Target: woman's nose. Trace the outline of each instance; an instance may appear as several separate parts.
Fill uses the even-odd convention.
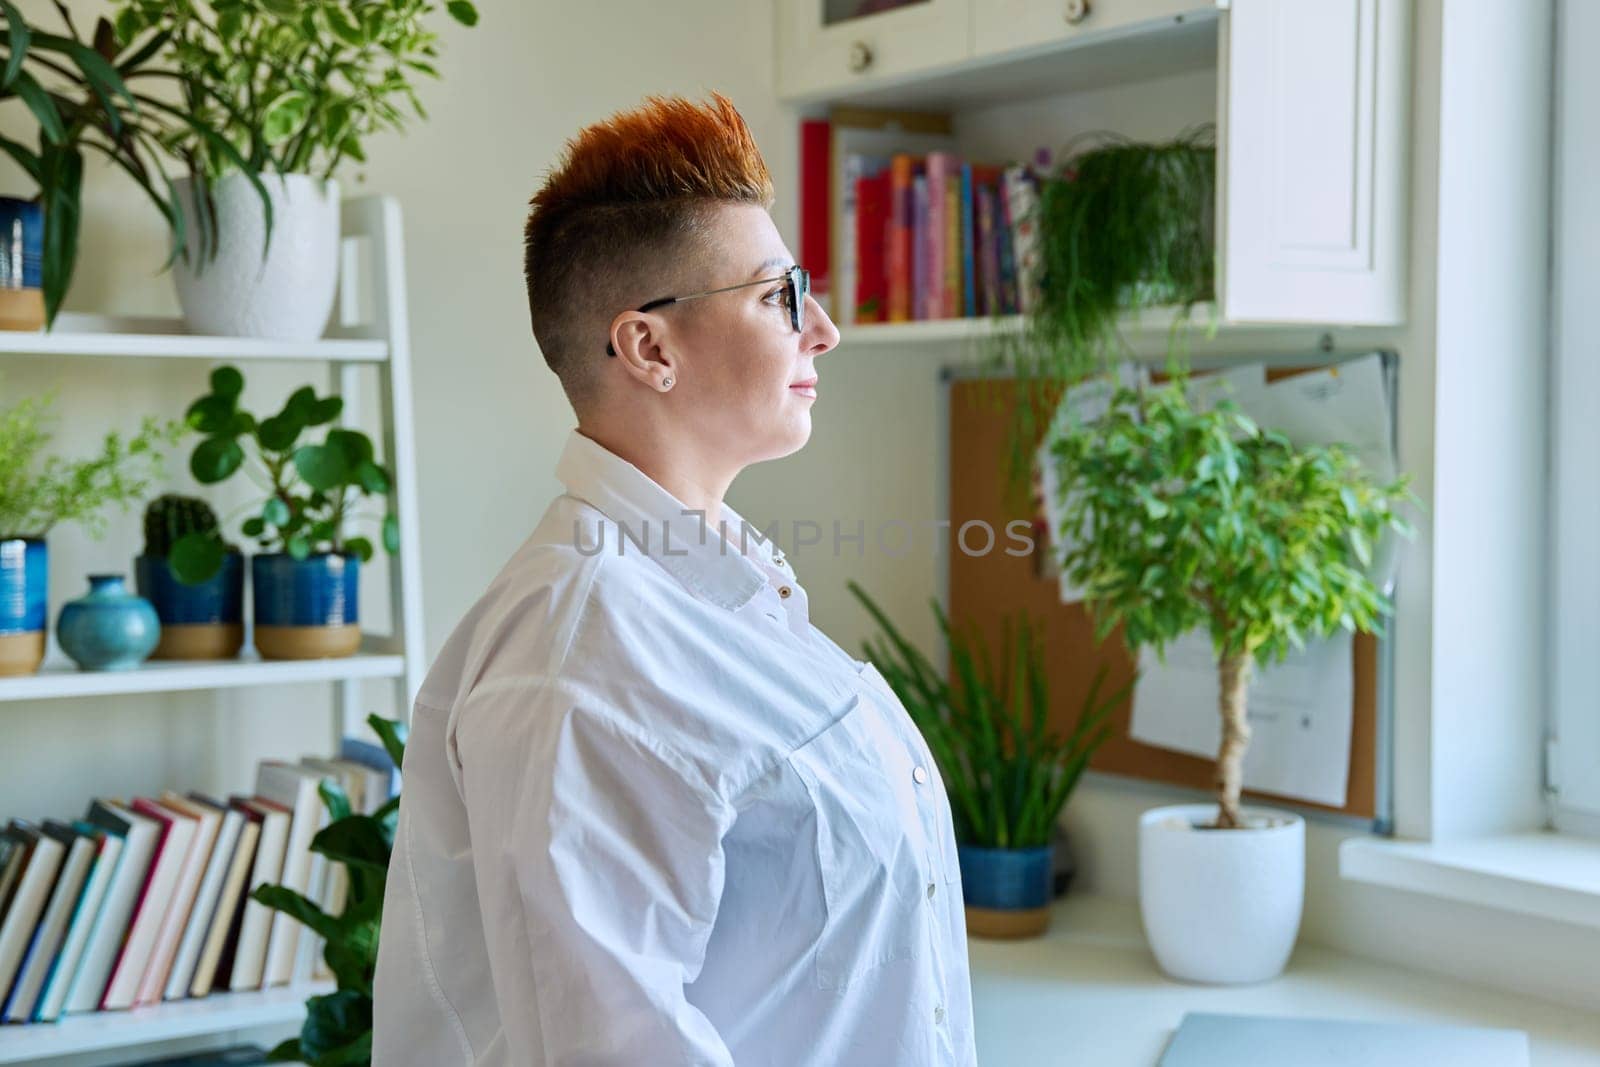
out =
[[[812,295],[807,294],[806,298],[808,305],[805,319],[806,325],[803,338],[804,346],[813,356],[822,354],[836,347],[840,339],[839,331],[821,304]]]

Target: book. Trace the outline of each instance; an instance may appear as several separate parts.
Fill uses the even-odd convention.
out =
[[[875,323],[887,321],[889,298],[887,268],[891,195],[889,174],[886,168],[880,172],[860,179],[856,193],[855,264],[855,310],[852,322]]]
[[[52,826],[37,827],[23,820],[12,820],[10,827],[13,833],[28,842],[28,859],[19,879],[9,908],[0,924],[0,1001],[11,987],[46,906],[62,862],[71,843],[70,830],[63,838]]]
[[[838,310],[832,301],[830,231],[832,126],[829,121],[821,119],[803,119],[800,132],[800,263],[810,271],[812,295],[834,314]]]
[[[113,966],[117,961],[142,890],[150,873],[159,840],[165,829],[161,824],[110,800],[94,800],[85,817],[86,821],[124,839],[121,856],[88,935],[79,966],[73,978],[61,1010],[69,1013],[95,1010],[100,1006]]]
[[[32,1021],[53,1022],[60,1016],[73,981],[78,971],[90,933],[122,857],[124,838],[80,819],[72,824],[81,836],[95,841],[95,851],[92,864],[83,889],[72,911],[61,946],[50,966],[32,1014]]]
[[[206,996],[215,984],[225,987],[232,972],[241,925],[248,880],[253,869],[263,820],[262,812],[241,804],[230,804],[229,810],[241,817],[238,839],[213,911],[188,993],[196,998]]]
[[[369,769],[350,761],[303,757],[300,764],[335,780],[348,800],[352,813],[367,813],[365,794]],[[348,893],[348,872],[344,865],[317,855],[325,864],[325,876],[321,892],[316,900],[323,913],[336,917],[342,913]],[[296,967],[292,980],[297,981],[311,977],[332,977],[322,954],[325,941],[319,934],[301,938],[306,943],[296,961]]]
[[[888,264],[889,322],[910,321],[913,317],[912,281],[914,248],[913,220],[915,211],[915,197],[914,182],[916,162],[911,155],[902,153],[894,156],[891,163],[891,208]]]
[[[922,310],[918,318],[939,319],[950,315],[950,290],[946,268],[949,252],[949,192],[956,161],[952,153],[944,151],[933,151],[926,156],[927,202],[923,222],[926,228],[926,288],[923,292]]]
[[[382,792],[381,797],[369,790],[368,795],[374,811],[401,791],[401,769],[395,766],[386,749],[380,744],[362,739],[346,736],[340,742],[340,758],[365,766],[388,781]]]
[[[961,163],[960,184],[961,307],[960,314],[968,318],[977,316],[976,291],[976,268],[975,227],[973,193],[973,171],[970,163]]]
[[[255,810],[261,816],[261,829],[251,871],[247,881],[236,944],[227,986],[232,992],[263,988],[268,942],[275,912],[248,896],[258,886],[279,883],[283,871],[291,817],[290,809],[263,799],[235,797],[230,800]]]
[[[976,238],[978,246],[979,313],[986,316],[1001,314],[1003,310],[1000,297],[998,227],[999,216],[997,194],[998,169],[982,166],[974,169],[976,222]]]
[[[161,1000],[182,939],[189,924],[190,915],[211,855],[222,816],[220,810],[196,804],[169,790],[159,800],[162,808],[188,818],[193,821],[194,837],[174,887],[172,898],[157,934],[149,963],[135,993],[135,1004],[151,1004]]]
[[[1041,299],[1042,254],[1039,231],[1039,199],[1035,175],[1027,167],[1017,164],[1006,168],[1003,174],[1007,199],[1015,265],[1018,306],[1020,312],[1027,314],[1037,307]]]
[[[1002,314],[1016,314],[1019,310],[1016,280],[1012,230],[1012,221],[1007,183],[1002,180],[997,184],[997,203],[999,210],[997,222],[998,270],[997,274]]]
[[[0,830],[0,921],[3,921],[31,849],[31,841],[13,832],[9,826]]]
[[[881,269],[883,214],[887,205],[877,202],[862,204],[862,196],[866,183],[887,171],[889,160],[850,152],[844,162],[840,208],[841,222],[840,229],[841,239],[833,252],[837,276],[835,280],[834,321],[840,325],[875,319],[861,320],[860,297],[863,281],[861,276],[863,256],[878,255],[878,273]],[[870,233],[875,227],[880,231],[874,242],[878,247],[874,249],[863,249],[863,232]]]
[[[45,821],[42,832],[64,844],[65,851],[52,891],[17,971],[17,975],[0,1011],[5,1021],[21,1023],[31,1019],[50,967],[57,955],[69,921],[93,864],[97,843],[93,836],[79,833],[69,826],[53,821]]]
[[[928,183],[927,175],[919,172],[913,178],[912,215],[911,226],[912,232],[911,297],[913,320],[927,320],[930,316],[930,291],[932,284]]]
[[[122,1010],[133,1006],[135,997],[156,949],[158,935],[172,906],[180,874],[188,861],[196,833],[195,820],[146,798],[137,798],[131,803],[132,810],[162,826],[148,876],[130,920],[126,939],[112,969],[100,1006],[102,1010]]]
[[[324,858],[309,849],[314,835],[326,822],[326,809],[317,789],[324,776],[320,771],[269,759],[258,764],[255,788],[256,796],[280,804],[292,812],[279,884],[314,900],[321,888],[316,884],[323,872]],[[292,978],[299,943],[304,927],[297,919],[282,911],[273,914],[262,987],[285,984]]]
[[[213,810],[218,818],[215,839],[197,890],[194,902],[162,993],[163,999],[180,999],[188,995],[240,838],[240,832],[247,819],[236,809],[225,809],[207,798],[191,792],[189,799],[193,804]]]

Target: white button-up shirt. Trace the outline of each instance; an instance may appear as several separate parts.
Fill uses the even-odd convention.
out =
[[[542,1067],[780,1067],[905,1067],[976,1064],[963,904],[949,800],[927,744],[877,670],[845,653],[808,621],[806,593],[781,553],[725,506],[722,535],[630,463],[574,432],[557,467],[566,489],[448,640],[417,696],[404,768],[404,798],[388,878],[376,983],[374,1064]]]

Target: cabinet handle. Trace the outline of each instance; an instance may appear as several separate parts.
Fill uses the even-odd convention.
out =
[[[854,41],[850,48],[848,63],[849,68],[852,72],[859,73],[865,70],[872,64],[874,56],[872,50],[864,41]]]
[[[1091,0],[1066,0],[1063,13],[1064,20],[1069,24],[1076,25],[1084,21],[1091,13]]]

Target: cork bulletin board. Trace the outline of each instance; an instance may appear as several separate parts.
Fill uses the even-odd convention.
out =
[[[1135,665],[1123,646],[1119,630],[1097,645],[1089,615],[1081,604],[1061,604],[1056,577],[1034,557],[1048,550],[1043,538],[1036,538],[1035,556],[1011,556],[999,551],[973,556],[953,548],[949,553],[949,612],[953,625],[974,624],[994,649],[999,647],[1003,618],[1023,610],[1042,627],[1051,697],[1050,726],[1063,735],[1073,724],[1101,664],[1108,668],[1104,692],[1114,692],[1132,679]],[[1030,517],[1007,505],[1002,476],[1008,428],[1016,397],[1014,382],[994,379],[955,379],[948,382],[948,451],[950,527],[953,534],[967,520],[984,520],[1003,531],[1007,522]],[[1349,776],[1345,803],[1337,808],[1248,790],[1247,797],[1383,824],[1387,822],[1386,751],[1387,716],[1379,698],[1381,646],[1374,637],[1358,634],[1353,645],[1354,702]],[[1112,735],[1097,751],[1090,765],[1093,770],[1209,791],[1213,788],[1214,761],[1141,743],[1129,737],[1132,697],[1111,715]],[[1269,381],[1298,372],[1294,369],[1268,369]],[[1195,707],[1197,715],[1216,715],[1215,707]]]

